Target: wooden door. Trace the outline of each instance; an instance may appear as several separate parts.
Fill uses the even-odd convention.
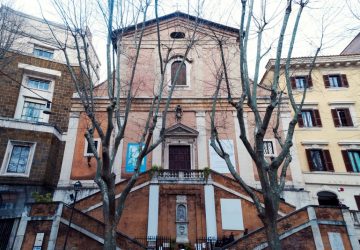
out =
[[[190,146],[188,145],[170,145],[169,148],[169,169],[172,170],[191,170],[191,163],[190,150]]]

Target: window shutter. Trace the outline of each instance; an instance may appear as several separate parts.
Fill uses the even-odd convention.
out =
[[[360,195],[356,195],[354,196],[357,206],[358,210],[360,210]]]
[[[349,172],[353,172],[353,168],[352,168],[348,154],[349,153],[345,150],[340,151],[342,152],[343,159],[345,164],[346,170]]]
[[[330,84],[328,75],[323,75],[324,85],[325,83],[325,88],[330,88]]]
[[[300,127],[304,127],[304,125],[301,112],[299,113],[297,119],[298,117],[298,126]]]
[[[315,171],[313,163],[311,157],[311,150],[309,149],[305,149],[307,159],[308,163],[308,164],[310,171]]]
[[[351,116],[349,109],[344,109],[346,121],[346,125],[349,126],[353,126],[353,124]]]
[[[315,118],[315,122],[317,127],[322,127],[321,116],[320,118],[319,110],[313,110],[313,111]]]
[[[328,171],[334,171],[334,169],[331,157],[329,150],[323,150],[324,156],[325,161],[326,165]]]
[[[331,109],[331,112],[335,127],[340,127],[339,117],[338,117],[336,109]]]
[[[307,81],[307,86],[308,88],[313,87],[313,83],[312,80],[311,75],[309,75],[306,77]]]
[[[296,81],[295,77],[290,77],[290,80],[292,89],[296,89]]]
[[[346,75],[344,73],[343,75],[342,73],[341,78],[342,87],[349,87],[349,86]]]

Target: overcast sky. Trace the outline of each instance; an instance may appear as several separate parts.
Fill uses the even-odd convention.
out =
[[[330,55],[339,54],[359,31],[359,25],[360,21],[353,17],[350,11],[346,0],[310,0],[308,7],[304,10],[293,55],[296,56],[311,56],[319,45],[321,35],[324,35],[321,55]],[[215,22],[219,22],[226,25],[238,28],[239,24],[239,15],[241,7],[241,0],[203,0],[203,4],[201,10],[201,17]],[[283,14],[285,0],[268,0],[269,5],[267,9],[267,15],[271,21],[264,36],[264,49],[270,46],[275,47],[275,42],[277,37]],[[59,21],[51,4],[51,0],[17,0],[12,8],[41,18],[40,4],[46,18],[53,21]],[[160,15],[171,13],[178,10],[187,13],[194,14],[197,7],[197,1],[193,0],[159,0],[160,4]],[[94,36],[94,43],[95,47],[104,67],[105,44],[99,23],[102,20],[99,18],[91,28]],[[253,59],[255,53],[251,53],[255,48],[254,32],[250,44],[249,60]],[[360,8],[358,0],[348,0],[353,5],[351,9],[360,14]],[[275,55],[273,49],[263,63],[263,67],[267,60]],[[153,17],[153,8],[151,7],[149,15]],[[297,9],[296,5],[293,7],[294,16]]]

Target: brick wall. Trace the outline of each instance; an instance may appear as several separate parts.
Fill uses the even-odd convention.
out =
[[[3,162],[6,150],[7,144],[9,140],[16,140],[21,141],[36,142],[36,147],[31,168],[29,177],[10,177],[0,176],[0,184],[22,184],[45,185],[56,186],[59,178],[64,145],[65,143],[60,141],[53,135],[49,133],[45,133],[14,129],[4,128],[0,128],[0,163]]]
[[[51,111],[52,111],[48,122],[57,126],[61,131],[67,131],[69,116],[69,112],[71,105],[71,98],[75,89],[66,65],[52,61],[29,56],[18,55],[9,62],[7,66],[1,69],[6,75],[0,73],[0,81],[2,89],[7,91],[0,95],[0,116],[5,117],[13,118],[14,116],[18,98],[20,89],[20,84],[23,78],[24,70],[18,68],[18,64],[22,63],[44,68],[61,71],[61,77],[57,77],[55,80],[55,85]],[[12,78],[11,80],[8,76]]]

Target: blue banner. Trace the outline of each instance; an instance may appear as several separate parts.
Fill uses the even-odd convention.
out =
[[[125,172],[130,173],[134,172],[134,167],[135,169],[137,159],[141,149],[140,143],[128,143],[127,147],[126,162]],[[142,160],[140,168],[140,172],[145,172],[146,170],[146,155]]]

